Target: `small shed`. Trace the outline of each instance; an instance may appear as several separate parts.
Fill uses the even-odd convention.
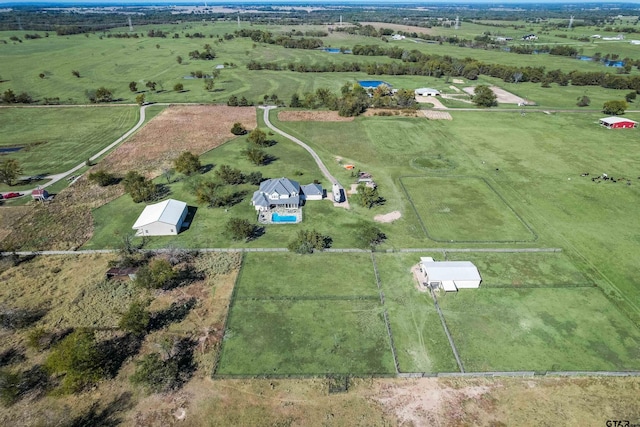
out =
[[[441,288],[448,292],[466,288],[479,288],[482,279],[476,266],[471,261],[435,261],[429,257],[421,257],[420,270],[423,275],[423,280],[427,285],[432,287],[436,286]]]
[[[633,128],[637,127],[638,122],[625,118],[613,116],[610,117],[599,119],[599,124],[606,127],[610,129],[621,128]]]
[[[415,95],[420,96],[440,96],[441,94],[438,90],[431,88],[419,88],[415,90]]]
[[[109,280],[122,280],[135,279],[138,269],[137,267],[130,267],[122,268],[118,267],[114,267],[109,269],[106,273],[106,278]]]
[[[137,230],[136,235],[143,236],[177,235],[188,213],[187,203],[173,199],[169,199],[159,203],[147,206],[140,215],[132,228]]]
[[[49,196],[49,194],[46,189],[34,189],[31,193],[33,200],[44,201],[48,200]]]

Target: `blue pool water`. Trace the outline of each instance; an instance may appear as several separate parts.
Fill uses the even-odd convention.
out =
[[[0,148],[0,153],[10,153],[19,151],[23,149],[25,147],[3,147],[5,148]]]
[[[273,213],[271,218],[272,222],[296,222],[297,218],[297,216],[293,215],[280,215],[277,213]]]
[[[376,88],[381,85],[384,84],[390,86],[392,86],[390,84],[384,81],[378,80],[361,80],[357,82],[364,88]]]
[[[324,51],[330,53],[340,53],[340,49],[338,48],[324,48]]]

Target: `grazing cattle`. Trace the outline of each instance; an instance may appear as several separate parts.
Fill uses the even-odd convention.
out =
[[[580,175],[583,177],[589,176],[589,173],[587,172],[583,173]]]

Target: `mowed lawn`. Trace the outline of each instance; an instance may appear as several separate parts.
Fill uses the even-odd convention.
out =
[[[249,253],[245,255],[244,265],[236,292],[237,298],[280,298],[313,297],[377,297],[378,293],[370,253],[317,253],[312,256],[303,256],[293,253]]]
[[[138,118],[138,107],[126,106],[102,108],[55,107],[49,108],[0,108],[0,126],[2,133],[0,140],[0,147],[15,146],[26,146],[22,150],[9,154],[8,157],[18,160],[22,166],[24,175],[43,175],[63,172],[81,163],[121,136],[135,124]]]
[[[558,287],[593,286],[593,281],[575,265],[566,253],[560,252],[549,253],[545,252],[521,253],[447,252],[446,259],[452,261],[471,261],[477,266],[482,278],[482,287],[511,287],[516,288],[520,286],[531,287]]]
[[[640,370],[640,330],[606,298],[599,288],[519,289],[481,289],[466,290],[441,296],[438,300],[466,371],[570,370],[601,371]]]
[[[401,372],[457,372],[458,368],[451,348],[445,334],[431,296],[418,290],[411,268],[419,262],[421,256],[431,256],[436,260],[443,255],[436,253],[413,253],[411,254],[376,254],[375,257],[385,298],[385,304],[388,314],[396,351]]]
[[[385,327],[370,254],[326,254],[302,255],[287,253],[251,253],[245,255],[242,272],[238,280],[235,298],[230,313],[217,374],[256,375],[275,375],[298,374],[318,375],[331,373],[348,374],[385,374],[394,372],[390,343]]]
[[[427,236],[435,241],[452,242],[488,242],[533,241],[536,237],[511,208],[483,179],[462,176],[450,177],[432,177],[404,176],[400,180],[414,208],[424,225]]]

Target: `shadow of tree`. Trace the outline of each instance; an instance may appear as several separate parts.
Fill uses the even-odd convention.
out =
[[[104,408],[100,408],[100,402],[93,403],[87,412],[73,419],[68,425],[70,427],[84,427],[88,426],[95,427],[114,427],[121,424],[122,421],[121,417],[123,413],[133,407],[132,396],[130,392],[125,392],[111,402],[107,404]]]
[[[104,341],[99,344],[99,351],[103,356],[103,368],[108,376],[112,377],[112,378],[116,376],[120,368],[128,358],[137,354],[142,344],[142,337],[135,336],[134,334],[126,334],[128,335],[121,336],[108,340]]]
[[[12,347],[0,353],[0,367],[9,365],[19,363],[27,359],[26,358],[22,350],[18,350]]]
[[[196,303],[196,298],[194,297],[185,300],[177,301],[172,303],[170,307],[165,310],[152,313],[148,328],[149,332],[161,329],[172,323],[182,321],[189,313]]]

